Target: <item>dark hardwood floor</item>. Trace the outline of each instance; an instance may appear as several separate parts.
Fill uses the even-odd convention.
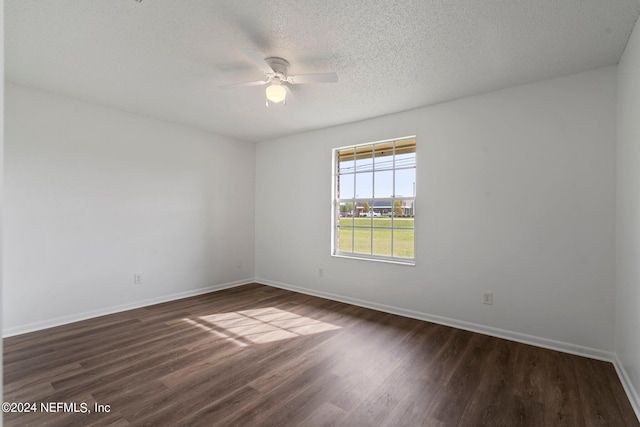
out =
[[[248,285],[4,339],[4,402],[36,403],[36,413],[4,413],[5,426],[44,425],[69,426],[107,425],[304,426],[640,426],[611,364],[344,304],[256,284]],[[102,405],[103,412],[95,412],[95,404]]]

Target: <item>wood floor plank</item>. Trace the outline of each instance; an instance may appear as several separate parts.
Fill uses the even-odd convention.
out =
[[[510,427],[518,416],[511,385],[514,382],[519,346],[514,347],[511,343],[505,340],[496,340],[495,345],[488,356],[477,390],[483,391],[483,393],[475,393],[466,408],[460,422],[459,426],[481,426]],[[486,400],[485,393],[492,396],[493,400]]]
[[[44,404],[88,404],[92,413],[68,412],[4,413],[5,426],[167,425],[214,426],[475,426],[640,426],[611,363],[589,359],[257,284],[253,284],[142,308],[4,339],[4,401]],[[95,404],[108,405],[108,411],[94,412]]]

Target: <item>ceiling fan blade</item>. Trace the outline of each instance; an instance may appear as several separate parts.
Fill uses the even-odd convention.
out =
[[[232,89],[240,87],[246,87],[253,86],[264,85],[268,83],[268,80],[263,80],[259,81],[245,82],[231,84],[223,85],[218,86],[219,89],[223,89],[224,90],[228,89]]]
[[[242,49],[242,52],[261,70],[266,73],[273,73],[274,71],[264,59],[261,53],[250,49]]]
[[[334,72],[329,73],[304,74],[289,76],[287,79],[288,82],[294,84],[320,83],[333,83],[338,82],[338,75]]]

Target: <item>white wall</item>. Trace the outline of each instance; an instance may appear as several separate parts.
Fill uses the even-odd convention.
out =
[[[255,146],[192,129],[22,87],[8,84],[6,90],[4,257],[4,321],[5,335],[46,326],[180,295],[192,294],[202,289],[250,281],[254,274],[254,245],[253,232],[254,214]],[[133,285],[133,273],[142,273],[143,284]]]
[[[638,415],[640,417],[640,240],[640,25],[636,25],[619,65],[618,90],[618,133],[617,156],[617,240],[616,250],[617,258],[615,351],[623,371],[622,376]]]
[[[536,83],[394,115],[261,143],[256,151],[256,276],[258,281],[404,313],[487,330],[493,333],[608,358],[614,348],[615,198],[616,66]],[[418,147],[416,267],[330,257],[331,149],[343,145],[367,142],[417,134]],[[481,304],[482,290],[494,291],[494,306]],[[317,277],[319,267],[325,268],[325,277]]]
[[[2,245],[3,223],[2,219],[3,213],[3,178],[4,174],[3,170],[4,160],[4,101],[0,105],[0,253],[4,252]],[[4,1],[0,0],[0,58],[4,58]],[[4,67],[0,67],[0,100],[4,100]],[[3,282],[3,273],[2,258],[0,255],[0,309],[2,306]],[[0,396],[3,396],[3,373],[0,369]],[[0,338],[0,365],[3,365],[3,344]],[[3,323],[2,320],[2,315],[0,315],[0,330],[2,330]],[[0,427],[3,423],[0,417]]]

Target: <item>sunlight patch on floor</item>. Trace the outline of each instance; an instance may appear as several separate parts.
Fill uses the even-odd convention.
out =
[[[324,322],[272,307],[214,314],[195,318],[185,318],[183,321],[214,334],[239,346],[246,346],[252,344],[260,344],[333,330],[339,329],[339,326]]]

